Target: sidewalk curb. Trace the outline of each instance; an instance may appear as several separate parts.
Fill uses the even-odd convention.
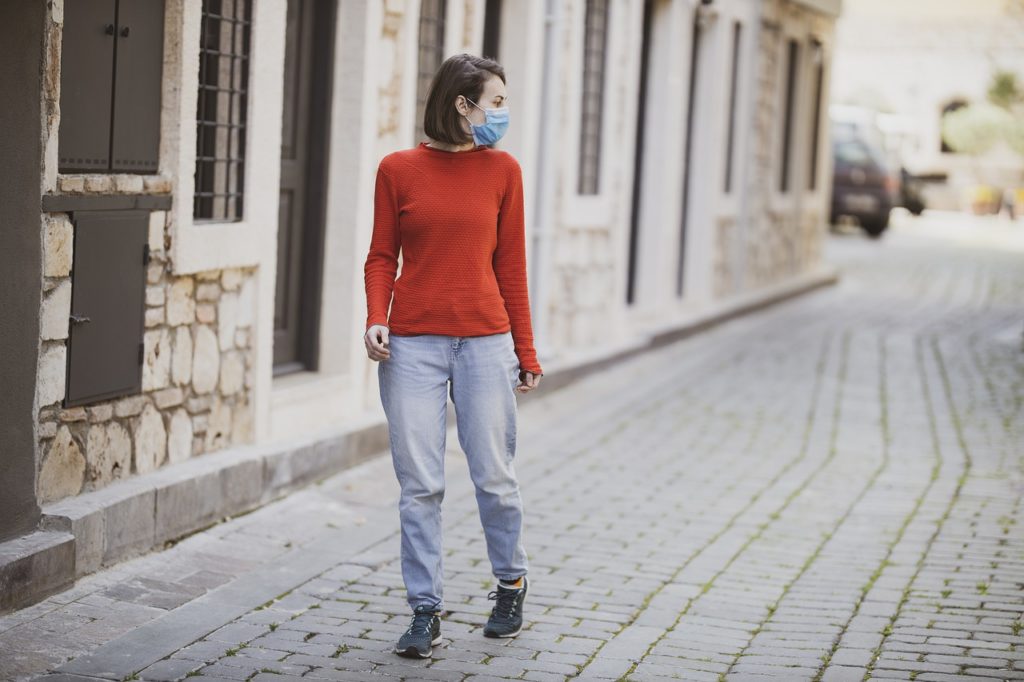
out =
[[[228,517],[252,511],[303,487],[369,459],[388,447],[386,423],[373,423],[323,430],[300,440],[244,446],[186,461],[45,506],[38,531],[0,545],[0,614],[27,606],[72,586],[77,578],[163,547],[166,543],[202,530]]]

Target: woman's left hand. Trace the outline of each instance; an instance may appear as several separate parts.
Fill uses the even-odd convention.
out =
[[[533,372],[522,370],[519,375],[520,383],[517,385],[515,390],[520,393],[526,393],[538,387],[542,374],[534,374]]]

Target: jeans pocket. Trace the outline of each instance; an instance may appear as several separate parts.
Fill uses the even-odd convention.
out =
[[[509,333],[507,345],[507,356],[511,374],[514,380],[513,387],[518,383],[520,367],[518,357],[515,351],[515,345],[510,333]]]

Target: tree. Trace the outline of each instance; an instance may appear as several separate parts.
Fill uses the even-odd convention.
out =
[[[986,102],[970,104],[945,114],[942,119],[942,134],[944,142],[956,152],[974,155],[981,155],[988,151],[1001,139],[1005,138],[1012,117],[1005,109]]]
[[[993,104],[1008,110],[1024,102],[1024,92],[1018,82],[1016,73],[1009,71],[998,71],[993,74],[992,81],[987,93],[988,100]]]
[[[942,115],[941,132],[944,143],[955,151],[978,156],[992,148],[998,141],[1003,140],[1017,153],[1024,155],[1024,91],[1015,72],[1001,70],[994,72],[987,94],[987,101],[971,103]]]

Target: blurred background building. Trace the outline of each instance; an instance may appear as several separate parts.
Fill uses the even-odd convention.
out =
[[[836,26],[833,103],[866,108],[876,119],[891,157],[914,174],[924,176],[923,190],[926,204],[932,208],[990,213],[998,210],[1003,195],[1024,188],[1024,29],[1024,0],[847,0]],[[1024,204],[1023,191],[1016,206]]]
[[[505,66],[512,124],[499,146],[518,158],[524,170],[533,326],[547,383],[728,316],[835,279],[820,255],[829,216],[831,163],[828,108],[837,0],[55,0],[8,0],[0,11],[6,125],[2,247],[3,451],[0,485],[0,575],[6,607],[61,588],[79,576],[268,501],[388,446],[374,363],[365,357],[363,271],[372,225],[372,183],[380,157],[423,140],[421,118],[431,76],[446,56],[463,51],[494,57]],[[928,91],[924,106],[941,109],[944,98],[981,96],[967,85]]]

